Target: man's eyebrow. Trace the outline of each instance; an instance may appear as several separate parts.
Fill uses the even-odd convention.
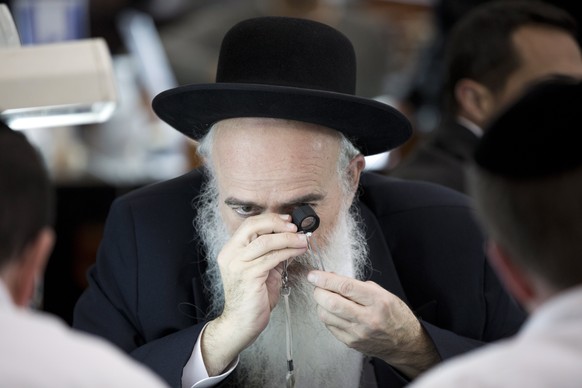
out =
[[[227,197],[224,202],[226,205],[233,206],[245,206],[260,207],[259,205],[251,201],[246,201],[238,199],[234,197]]]
[[[279,206],[288,207],[295,206],[307,203],[317,202],[322,200],[326,195],[319,193],[312,193],[293,199]],[[258,208],[262,208],[262,206],[252,201],[246,201],[233,197],[229,197],[225,199],[224,203],[229,206],[249,206]]]
[[[283,207],[288,207],[300,205],[308,203],[311,203],[320,201],[325,197],[324,194],[318,193],[312,193],[305,195],[292,200],[286,203],[282,204]]]

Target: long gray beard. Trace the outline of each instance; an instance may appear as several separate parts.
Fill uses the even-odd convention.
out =
[[[295,258],[289,268],[289,281],[291,288],[289,299],[293,339],[293,357],[297,387],[358,387],[362,366],[362,354],[349,348],[335,338],[317,317],[312,285],[306,279],[306,274],[317,265],[308,253]],[[287,368],[286,332],[284,300],[282,296],[271,314],[269,325],[253,344],[241,353],[234,381],[235,386],[256,387],[284,387]],[[320,236],[318,242],[326,271],[361,279],[368,262],[368,252],[364,234],[358,223],[359,216],[355,208],[346,205],[339,215],[337,225],[330,236]],[[205,280],[210,302],[209,319],[220,315],[224,305],[224,293],[219,268],[215,259],[230,236],[220,216],[216,185],[210,182],[203,190],[198,199],[198,214],[195,223],[206,249],[208,264]]]

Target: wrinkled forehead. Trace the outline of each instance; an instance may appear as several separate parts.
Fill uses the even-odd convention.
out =
[[[341,137],[337,131],[313,124],[290,120],[262,118],[235,118],[221,121],[214,126],[214,162],[219,164],[225,160],[235,158],[242,163],[256,159],[272,162],[286,160],[298,163],[316,163],[338,158]]]
[[[227,180],[231,183],[242,182],[249,184],[283,187],[295,185],[301,182],[305,185],[317,185],[326,180],[337,178],[336,169],[340,151],[341,137],[338,132],[322,126],[289,120],[258,118],[238,118],[221,121],[212,129],[214,138],[212,153],[212,163],[218,180]]]

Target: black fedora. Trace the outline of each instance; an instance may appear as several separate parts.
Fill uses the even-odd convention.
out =
[[[185,85],[162,92],[153,99],[153,109],[160,118],[176,129],[195,140],[201,139],[213,124],[224,119],[239,117],[264,117],[296,120],[321,125],[340,131],[367,156],[392,149],[404,143],[411,135],[410,122],[399,112],[390,106],[371,99],[355,96],[356,75],[356,60],[352,44],[344,35],[327,25],[310,20],[280,17],[259,17],[240,22],[228,31],[222,42],[217,70],[216,83]]]

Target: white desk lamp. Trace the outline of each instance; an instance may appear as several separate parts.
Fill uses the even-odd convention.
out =
[[[65,126],[103,122],[109,119],[115,108],[117,96],[111,57],[105,42],[102,38],[88,39],[41,45],[21,46],[17,31],[10,12],[5,4],[0,4],[0,116],[11,129],[24,129],[40,127]]]

